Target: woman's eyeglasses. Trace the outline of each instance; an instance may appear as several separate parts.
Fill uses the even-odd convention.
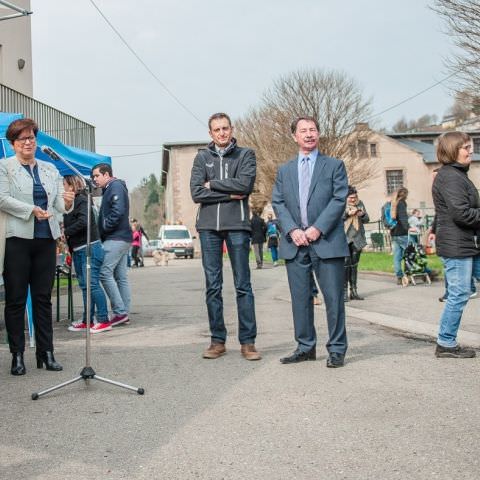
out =
[[[33,135],[30,136],[18,138],[15,141],[19,142],[22,145],[26,144],[27,141],[31,143],[33,143],[36,141],[36,137]]]

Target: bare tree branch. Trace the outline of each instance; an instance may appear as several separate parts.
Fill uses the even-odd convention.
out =
[[[295,155],[297,148],[291,136],[290,125],[294,118],[307,115],[318,119],[321,137],[319,147],[323,154],[340,158],[345,161],[350,183],[360,186],[366,186],[367,182],[377,175],[377,162],[359,148],[351,147],[360,141],[368,141],[369,130],[356,131],[355,126],[371,114],[371,102],[363,98],[361,90],[355,81],[342,72],[318,70],[300,70],[278,78],[261,98],[260,105],[236,121],[237,136],[241,143],[255,149],[257,157],[257,180],[252,200],[254,208],[261,208],[269,201],[278,166]]]
[[[480,87],[480,0],[434,0],[432,10],[439,14],[443,19],[446,25],[447,29],[446,33],[453,38],[455,44],[459,50],[457,55],[446,60],[446,64],[452,73],[456,73],[455,78],[456,91],[464,91],[474,95],[479,91]]]

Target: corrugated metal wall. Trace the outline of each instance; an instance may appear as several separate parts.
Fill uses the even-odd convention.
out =
[[[23,113],[26,117],[34,119],[37,123],[42,131],[56,138],[65,144],[95,152],[95,127],[34,99],[1,84],[0,85],[0,111],[11,113]]]

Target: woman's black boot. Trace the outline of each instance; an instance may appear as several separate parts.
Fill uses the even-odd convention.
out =
[[[56,371],[60,371],[64,368],[56,361],[54,357],[53,352],[49,351],[44,352],[37,352],[36,354],[37,364],[37,368],[42,369],[44,363],[47,370]]]
[[[351,288],[350,299],[355,300],[364,300],[364,297],[359,296],[358,292],[357,291],[357,285],[358,271],[357,267],[352,267],[351,284]]]
[[[349,280],[345,279],[344,284],[344,302],[348,302],[349,301],[348,288],[348,281]]]
[[[13,375],[24,375],[26,374],[26,370],[23,357],[23,352],[17,352],[12,354],[12,358],[11,373]]]

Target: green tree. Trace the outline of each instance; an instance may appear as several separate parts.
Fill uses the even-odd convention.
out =
[[[144,177],[138,186],[133,189],[130,195],[130,213],[132,218],[136,218],[141,223],[149,238],[156,238],[158,234],[159,228],[163,222],[164,214],[164,189],[159,179],[152,172],[148,177]]]

